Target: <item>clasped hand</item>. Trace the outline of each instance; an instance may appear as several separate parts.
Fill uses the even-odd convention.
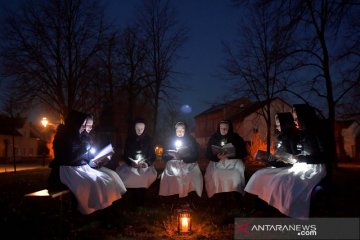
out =
[[[228,154],[226,153],[218,153],[217,156],[217,158],[221,161],[227,160],[228,158]]]
[[[132,164],[132,167],[137,168],[146,168],[148,166],[145,162],[141,162],[137,164],[135,163]]]

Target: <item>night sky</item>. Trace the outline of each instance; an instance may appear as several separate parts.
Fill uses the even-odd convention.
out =
[[[221,70],[220,65],[224,63],[225,57],[222,48],[222,41],[231,41],[236,38],[237,30],[237,25],[241,10],[231,5],[231,0],[220,1],[220,0],[173,0],[169,2],[177,10],[177,20],[188,28],[188,39],[179,53],[182,58],[178,63],[176,71],[178,71],[176,78],[186,89],[179,97],[180,101],[178,105],[179,109],[184,105],[189,105],[192,110],[188,115],[193,116],[203,111],[209,107],[209,103],[220,101],[229,91],[228,87],[229,83],[222,80],[219,74]],[[126,1],[118,1],[106,0],[108,15],[110,20],[116,21],[120,24],[133,21],[134,10],[134,6],[139,6],[144,0]],[[183,106],[183,110],[190,110]]]
[[[175,70],[180,73],[174,76],[179,83],[187,89],[179,96],[179,103],[177,107],[188,112],[189,108],[184,108],[184,105],[189,105],[192,111],[187,115],[193,116],[207,109],[211,103],[218,102],[230,91],[228,87],[229,83],[223,80],[218,76],[221,70],[220,65],[224,63],[225,57],[222,48],[222,41],[228,42],[234,40],[237,36],[237,26],[241,13],[241,9],[232,6],[231,0],[183,0],[179,1],[175,0],[171,0],[170,3],[176,9],[178,21],[188,29],[188,38],[179,54],[182,58],[179,60]],[[103,0],[106,7],[106,18],[122,28],[133,21],[136,14],[136,6],[141,6],[143,0],[133,0],[129,1],[121,0],[117,1],[113,0]],[[15,9],[19,0],[0,0],[1,13],[4,8],[8,8]]]

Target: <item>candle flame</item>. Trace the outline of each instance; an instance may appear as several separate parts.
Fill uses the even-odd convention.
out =
[[[188,232],[189,222],[189,218],[187,217],[182,217],[181,220],[181,228],[182,232]]]

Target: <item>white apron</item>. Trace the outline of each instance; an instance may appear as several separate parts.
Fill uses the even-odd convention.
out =
[[[83,165],[81,166],[60,166],[60,181],[67,186],[77,199],[79,211],[83,214],[89,214],[97,210],[105,208],[109,206],[115,201],[121,198],[121,195],[125,193],[126,189],[122,181],[116,172],[104,167],[95,170],[88,165]]]
[[[150,185],[156,180],[157,176],[157,172],[154,167],[155,166],[151,166],[144,168],[135,168],[130,166],[125,163],[123,163],[116,168],[116,172],[117,172],[127,188],[149,188]]]
[[[203,177],[199,167],[197,163],[185,163],[181,160],[171,160],[166,163],[166,166],[161,176],[159,195],[164,196],[168,196],[178,194],[180,198],[187,196],[189,192],[196,191],[197,195],[201,197],[203,186]]]
[[[245,167],[242,160],[236,159],[228,159],[228,160],[216,162],[210,161],[207,167],[205,174],[205,186],[207,194],[210,199],[214,194],[218,193],[227,192],[231,192],[235,191],[244,194],[245,179],[244,175],[244,171]]]
[[[326,175],[326,169],[324,164],[317,164],[295,163],[292,167],[274,168],[266,168],[256,171],[249,180],[245,188],[245,191],[255,195],[267,202],[270,205],[278,209],[282,213],[293,218],[304,219],[309,218],[311,194],[313,189]]]

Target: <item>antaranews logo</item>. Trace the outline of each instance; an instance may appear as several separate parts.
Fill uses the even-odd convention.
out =
[[[258,231],[277,232],[296,232],[298,236],[307,236],[311,235],[312,236],[316,236],[317,232],[316,231],[316,225],[293,224],[290,225],[272,224],[265,224],[261,225],[253,225],[251,228],[251,232]]]
[[[234,229],[234,239],[359,239],[359,218],[315,218],[303,220],[287,218],[235,218]]]
[[[255,224],[251,225],[248,223],[244,223],[240,225],[234,225],[236,226],[235,230],[237,233],[244,234],[247,236],[252,236],[253,234],[252,233],[256,234],[260,232],[269,232],[273,233],[278,232],[282,234],[286,233],[287,232],[289,233],[294,232],[299,236],[316,236],[317,234],[316,229],[316,225],[294,224],[288,225],[287,223],[286,225],[282,224]]]
[[[245,234],[249,236],[253,236],[252,235],[249,231],[249,224],[247,223],[245,223],[239,226],[236,226],[235,224],[235,231],[244,233]]]

